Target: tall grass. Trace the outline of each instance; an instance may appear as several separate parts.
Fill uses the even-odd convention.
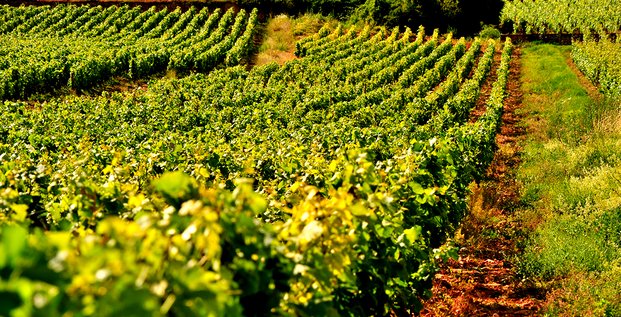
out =
[[[328,23],[336,25],[337,21],[335,19],[329,18],[316,14],[305,14],[297,17],[293,17],[283,14],[269,18],[265,27],[264,37],[259,48],[259,53],[255,62],[258,66],[274,62],[281,64],[289,60],[294,59],[295,43],[302,38],[309,36],[315,33],[326,23]]]

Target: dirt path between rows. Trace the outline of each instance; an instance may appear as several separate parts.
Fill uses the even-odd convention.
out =
[[[513,56],[502,128],[496,139],[499,148],[484,180],[477,185],[473,185],[473,192],[470,199],[470,213],[464,220],[455,242],[460,248],[458,260],[452,260],[443,264],[433,283],[433,296],[424,303],[424,308],[420,315],[425,317],[436,316],[537,316],[545,296],[545,292],[519,279],[513,259],[519,251],[518,240],[523,234],[519,224],[514,221],[512,214],[519,204],[520,189],[515,180],[515,171],[520,162],[520,140],[524,139],[525,129],[520,125],[521,117],[515,111],[521,107],[522,95],[520,87],[520,48],[516,48]]]

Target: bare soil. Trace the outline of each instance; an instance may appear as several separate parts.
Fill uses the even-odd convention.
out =
[[[512,61],[502,127],[496,138],[498,150],[492,163],[488,170],[486,179],[472,186],[472,193],[470,199],[470,213],[464,220],[457,238],[457,244],[460,248],[459,258],[443,264],[433,283],[433,296],[424,303],[424,308],[420,314],[425,317],[438,316],[537,316],[545,298],[545,291],[536,287],[518,276],[515,263],[515,257],[520,251],[518,242],[524,235],[520,224],[513,220],[512,214],[519,204],[520,186],[516,183],[514,173],[520,162],[520,141],[524,138],[525,130],[520,123],[523,118],[515,111],[521,107],[522,94],[520,88],[520,49],[516,47]],[[478,104],[476,111],[482,108]]]

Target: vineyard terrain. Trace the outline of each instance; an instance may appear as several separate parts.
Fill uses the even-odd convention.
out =
[[[53,7],[2,7],[5,39],[4,88],[2,111],[2,182],[3,235],[29,237],[4,265],[26,273],[12,275],[3,287],[23,301],[12,309],[28,314],[43,311],[113,312],[118,297],[141,298],[140,312],[217,314],[221,315],[276,312],[287,314],[412,314],[431,285],[429,277],[441,258],[451,255],[453,249],[444,245],[466,211],[467,186],[489,163],[502,109],[512,44],[476,39],[470,42],[434,32],[429,38],[422,27],[417,31],[325,26],[315,34],[296,43],[295,59],[280,65],[272,63],[248,69],[239,65],[252,42],[258,13],[241,11],[174,10],[61,5]],[[145,91],[53,98],[36,105],[17,100],[28,96],[32,87],[51,88],[46,82],[35,82],[49,73],[59,76],[50,82],[62,82],[67,75],[70,87],[83,88],[108,76],[125,72],[131,78],[163,70],[190,71],[190,76],[152,81]],[[34,295],[51,293],[42,307],[28,300]],[[52,270],[44,280],[27,272],[38,268]],[[18,286],[35,284],[45,291],[32,293]],[[493,84],[483,98],[480,90],[489,77]],[[482,107],[478,117],[469,116],[479,100]],[[57,65],[41,74],[35,65]],[[45,261],[30,263],[32,253]],[[34,85],[25,81],[31,73]],[[61,50],[55,41],[66,43]]]
[[[619,234],[618,157],[619,44],[594,36],[568,47],[529,44],[516,48],[510,39],[465,38],[431,29],[346,23],[316,15],[270,17],[265,24],[257,8],[75,4],[0,6],[0,304],[0,316],[146,316],[415,316],[459,316],[565,314],[574,312],[616,315],[618,311]],[[597,11],[596,21],[532,20],[516,2],[506,6],[506,18],[533,32],[559,31],[615,32],[615,19]],[[594,84],[593,101],[578,82],[567,62]]]

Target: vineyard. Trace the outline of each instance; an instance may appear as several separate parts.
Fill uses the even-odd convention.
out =
[[[582,73],[595,85],[599,88],[600,92],[608,98],[617,99],[621,96],[621,70],[618,62],[621,57],[621,37],[619,37],[621,28],[621,2],[605,0],[585,0],[576,2],[565,0],[542,1],[534,0],[505,0],[505,5],[501,13],[501,22],[507,24],[512,24],[513,33],[522,33],[543,35],[549,33],[555,34],[574,33],[583,35],[580,41],[572,39],[572,58]]]
[[[220,65],[237,65],[246,57],[252,48],[258,21],[258,12],[254,9],[250,14],[243,10],[236,14],[232,9],[222,13],[219,9],[210,12],[206,9],[199,10],[192,8],[184,12],[179,9],[169,12],[166,8],[158,11],[153,7],[145,11],[138,7],[120,6],[98,7],[68,5],[58,5],[53,7],[43,6],[0,7],[0,99],[24,98],[33,93],[46,92],[63,85],[76,89],[85,89],[115,76],[138,78],[167,70],[184,71],[189,70],[208,71]]]
[[[579,69],[585,74],[589,80],[599,87],[599,90],[607,97],[613,99],[621,100],[621,65],[619,61],[621,57],[621,42],[615,43],[603,40],[598,42],[588,40],[583,42],[574,43],[572,51],[572,56]]]
[[[451,34],[425,36],[425,29],[322,28],[317,34],[297,42],[296,59],[283,65],[235,66],[247,60],[257,27],[257,12],[190,10],[184,12],[136,8],[59,5],[54,7],[0,7],[1,55],[0,156],[0,315],[173,315],[178,316],[297,315],[409,315],[421,309],[421,300],[429,295],[431,280],[440,260],[453,256],[456,250],[444,244],[454,233],[466,211],[467,185],[481,177],[493,157],[512,51],[511,42],[454,39]],[[80,90],[115,76],[139,77],[166,70],[192,71],[187,77],[154,80],[146,90],[93,96],[65,96],[36,103],[17,100],[64,84]]]
[[[618,32],[621,28],[621,2],[606,0],[583,0],[579,1],[557,0],[505,0],[500,19],[504,23],[511,23],[514,32],[537,33],[541,34],[550,33],[593,33]]]

